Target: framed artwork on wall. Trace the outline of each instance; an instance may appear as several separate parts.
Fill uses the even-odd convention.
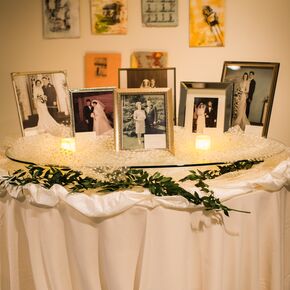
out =
[[[224,63],[221,80],[227,82],[232,82],[234,86],[233,108],[232,115],[232,126],[239,125],[242,130],[255,130],[256,134],[266,137],[267,136],[276,85],[279,69],[279,63],[261,62],[250,62],[226,61]]]
[[[132,53],[131,58],[131,68],[166,68],[167,66],[167,61],[168,55],[167,57],[167,52],[161,51],[149,52],[143,51],[139,51],[141,52],[136,52]]]
[[[193,133],[208,134],[219,134],[229,129],[231,122],[231,115],[232,97],[233,87],[232,83],[215,83],[193,82],[181,82],[180,99],[178,123],[179,126],[184,126],[188,132],[189,131]]]
[[[44,38],[76,38],[80,37],[80,5],[79,0],[66,0],[62,1],[52,0],[53,1],[42,0],[43,20],[43,34]]]
[[[85,87],[89,88],[100,87],[113,86],[118,87],[118,70],[121,65],[121,53],[85,53]]]
[[[72,119],[73,129],[75,133],[80,133],[89,132],[93,133],[97,135],[102,135],[108,133],[113,129],[114,121],[114,113],[113,115],[114,107],[114,87],[105,87],[103,88],[89,88],[73,89],[69,90],[71,98],[73,117]]]
[[[173,127],[171,95],[171,89],[167,88],[141,88],[137,89],[117,89],[115,92],[115,111],[115,140],[116,150],[146,150],[159,149],[168,150],[173,153]]]
[[[190,10],[189,45],[191,47],[219,47],[224,46],[224,38],[225,34],[224,27],[224,0],[190,0]]]
[[[178,26],[178,0],[142,0],[142,21],[146,26],[157,27]]]
[[[120,68],[119,71],[119,75],[118,88],[172,88],[172,96],[173,112],[174,122],[175,124],[176,110],[176,68]]]
[[[66,75],[67,74],[63,71],[46,72],[33,72],[13,73],[11,74],[18,110],[22,132],[23,136],[28,136],[37,135],[45,133],[60,137],[72,137],[71,114],[71,108]]]
[[[91,26],[93,34],[127,34],[127,0],[117,0],[119,1],[111,0],[91,0]]]

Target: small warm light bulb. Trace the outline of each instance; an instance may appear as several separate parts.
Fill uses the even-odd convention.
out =
[[[76,150],[75,139],[73,138],[62,138],[61,141],[61,149],[62,149],[69,152],[75,152]]]
[[[195,148],[199,150],[209,150],[211,147],[211,137],[207,135],[197,135],[196,137],[195,144]]]

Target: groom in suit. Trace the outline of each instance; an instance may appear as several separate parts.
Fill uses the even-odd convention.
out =
[[[86,102],[86,106],[84,106],[83,111],[83,115],[85,122],[87,126],[87,130],[89,131],[93,131],[93,119],[91,115],[93,111],[94,108],[93,107],[91,104],[91,100],[89,99],[87,99]]]
[[[157,110],[156,106],[152,104],[150,100],[147,100],[147,105],[145,109],[146,118],[145,121],[145,128],[146,134],[156,134],[156,128],[155,128],[157,124]]]
[[[55,87],[53,86],[47,76],[43,76],[42,79],[43,84],[42,88],[45,96],[47,96],[47,107],[49,112],[54,119],[57,115],[58,110],[57,107],[57,95]]]
[[[249,90],[247,100],[246,109],[246,113],[247,119],[249,116],[250,108],[254,93],[255,92],[256,82],[254,78],[255,74],[253,71],[250,71],[249,74],[249,82],[250,80],[249,86]]]
[[[213,105],[211,101],[208,101],[205,111],[205,120],[207,129],[208,128],[215,128],[217,124],[217,116],[216,111],[213,107]]]

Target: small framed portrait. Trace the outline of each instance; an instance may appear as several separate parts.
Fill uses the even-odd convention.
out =
[[[142,21],[145,26],[154,27],[170,27],[178,25],[178,0],[142,0]]]
[[[176,111],[176,68],[121,68],[119,69],[118,86],[120,88],[171,88],[172,92],[173,115],[175,125]]]
[[[121,53],[85,53],[85,84],[86,88],[105,87],[112,87],[110,86],[118,87],[118,70],[121,66]]]
[[[91,0],[91,26],[93,34],[127,34],[127,0]]]
[[[79,0],[63,0],[61,1],[57,0],[42,0],[43,20],[43,32],[44,38],[80,38],[80,5]]]
[[[181,82],[180,100],[179,111],[178,125],[183,126],[189,131],[193,133],[208,134],[219,134],[229,129],[231,122],[231,113],[232,99],[233,85],[230,83],[215,83],[193,82]]]
[[[63,71],[55,71],[53,72],[35,72],[13,73],[11,74],[18,110],[23,136],[28,136],[48,133],[54,136],[63,137],[72,137],[71,114],[71,108],[66,73]]]
[[[279,63],[227,61],[224,64],[221,80],[227,82],[232,82],[234,86],[233,106],[232,117],[232,125],[234,126],[238,125],[242,130],[266,137],[267,136],[270,120],[273,101],[279,69]]]
[[[115,92],[115,138],[116,150],[139,150],[162,149],[167,150],[173,153],[173,125],[171,95],[171,89],[167,88],[151,88],[131,89],[117,89]]]
[[[114,125],[114,87],[104,87],[102,88],[91,88],[71,89],[70,92],[72,106],[73,118],[73,129],[75,133],[92,133],[98,136],[112,132]]]

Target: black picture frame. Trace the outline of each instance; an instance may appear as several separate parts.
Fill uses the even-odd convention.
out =
[[[239,125],[244,130],[251,129],[255,129],[260,136],[267,137],[270,121],[276,85],[278,77],[280,63],[273,62],[225,61],[223,67],[221,81],[228,82],[232,82],[234,87],[232,119],[232,125]],[[244,115],[243,111],[245,98],[246,98],[246,119],[243,117]],[[242,77],[246,78],[248,73],[248,83],[245,85],[241,85],[247,82],[242,82]],[[254,82],[250,81],[254,75]],[[241,87],[246,88],[241,90]],[[245,122],[250,124],[245,124]]]

